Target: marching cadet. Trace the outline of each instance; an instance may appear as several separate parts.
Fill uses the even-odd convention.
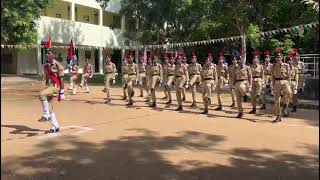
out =
[[[190,64],[188,70],[190,77],[190,85],[192,89],[192,98],[193,102],[190,107],[195,107],[196,105],[196,85],[199,84],[199,85],[201,84],[201,80],[200,73],[202,70],[201,64],[197,63],[197,57],[195,53],[196,52],[192,52],[193,55],[192,60],[192,64]]]
[[[53,113],[53,108],[52,103],[54,98],[57,93],[58,95],[58,101],[60,101],[64,99],[63,81],[64,73],[64,69],[62,65],[54,58],[54,53],[50,50],[52,49],[47,49],[46,54],[47,64],[45,64],[44,68],[46,79],[50,79],[52,83],[52,85],[46,88],[40,92],[39,98],[41,102],[43,109],[43,116],[37,121],[42,122],[50,121],[52,126],[49,130],[48,132],[50,133],[54,133],[59,132],[59,125],[54,112]],[[49,103],[51,104],[50,109],[49,107]]]
[[[106,102],[105,102],[106,104],[111,102],[110,95],[110,82],[112,79],[114,85],[115,83],[115,76],[117,72],[116,65],[110,61],[112,60],[108,54],[106,57],[106,63],[104,67],[105,79],[105,84],[104,91],[107,95]]]
[[[220,56],[218,61],[218,65],[216,66],[217,70],[218,78],[217,88],[218,106],[215,110],[218,110],[216,111],[222,110],[222,104],[220,94],[221,96],[223,86],[228,82],[228,67],[224,64],[225,60],[224,55],[223,57],[223,52],[220,52]]]
[[[169,60],[168,55],[169,54],[165,53],[165,58],[162,66],[163,70],[163,82],[167,82],[168,75],[167,72],[168,70],[167,69],[169,64]],[[166,89],[164,87],[164,91],[165,95],[162,99],[167,99],[168,97],[168,93]]]
[[[293,108],[291,112],[296,112],[297,110],[298,99],[297,95],[299,76],[299,72],[298,68],[294,67],[293,64],[293,60],[294,52],[290,52],[290,58],[288,62],[290,71],[291,78],[291,82],[290,86],[291,88],[291,92],[293,92],[292,97]]]
[[[150,70],[152,63],[151,55],[148,55],[146,70],[146,80],[147,94],[146,101],[144,102],[149,102],[151,99],[151,79]]]
[[[212,86],[216,86],[216,82],[218,78],[217,73],[216,67],[211,65],[213,59],[211,53],[208,53],[208,57],[203,68],[200,74],[201,75],[202,87],[202,95],[204,107],[205,108],[203,112],[200,114],[208,114],[208,106],[210,105],[211,101],[211,94]]]
[[[172,103],[171,88],[174,82],[175,68],[175,64],[174,64],[175,62],[174,55],[175,54],[171,53],[171,57],[167,68],[167,81],[165,82],[166,84],[164,85],[166,92],[167,90],[168,98],[169,98],[167,102],[166,103],[166,104],[170,104]]]
[[[280,106],[281,98],[281,94],[283,94],[285,99],[284,100],[284,105],[283,109],[284,113],[284,117],[288,116],[289,114],[288,110],[288,106],[292,92],[291,94],[291,88],[290,86],[291,82],[291,78],[290,69],[289,65],[285,63],[282,61],[283,59],[281,55],[281,48],[277,48],[278,54],[276,58],[276,62],[277,63],[273,64],[271,74],[272,82],[274,90],[274,100],[276,119],[272,122],[274,123],[281,122],[281,111]]]
[[[73,62],[70,69],[70,75],[71,73],[70,80],[70,85],[69,90],[72,90],[72,95],[76,95],[76,90],[75,81],[76,81],[79,79],[79,75],[78,70],[79,69],[76,61],[73,61]]]
[[[304,64],[301,60],[300,62],[300,55],[298,51],[298,49],[295,49],[294,59],[293,66],[297,68],[299,71],[298,88],[299,93],[302,94],[304,86]]]
[[[238,62],[238,66],[235,70],[234,77],[233,75],[233,80],[235,88],[236,99],[238,110],[238,114],[237,118],[242,118],[243,116],[242,99],[247,99],[247,93],[251,92],[252,84],[252,76],[251,72],[250,67],[244,64],[243,59],[243,52],[241,49],[240,54],[240,58]]]
[[[256,112],[256,106],[257,100],[259,97],[261,93],[264,81],[264,72],[263,67],[260,63],[259,65],[258,51],[254,51],[254,56],[252,64],[250,67],[252,76],[252,87],[251,96],[252,110],[248,113],[251,114],[255,114]]]
[[[125,86],[127,87],[127,91],[129,99],[129,103],[126,105],[130,106],[133,105],[133,99],[132,99],[134,95],[133,82],[134,80],[136,85],[138,81],[137,76],[139,73],[138,67],[134,62],[134,58],[133,54],[131,54],[128,60],[128,66],[127,64],[128,71],[128,75],[126,79],[125,80],[126,85]]]
[[[187,63],[187,59],[185,51],[183,54],[182,63],[184,65],[188,68],[187,69],[189,68],[189,64]],[[185,86],[188,86],[188,83],[190,82],[186,81],[188,82],[184,82],[186,83],[183,89],[182,94],[183,95],[182,100],[184,103],[186,101],[185,88],[186,90]]]
[[[233,79],[234,73],[237,66],[238,66],[237,61],[237,60],[234,54],[233,53],[231,57],[232,63],[228,68],[229,80],[229,86],[232,99],[232,105],[231,103],[230,107],[235,107],[235,89]]]
[[[177,111],[181,111],[183,110],[182,105],[182,100],[181,95],[182,95],[185,84],[188,84],[185,82],[189,82],[189,78],[187,66],[185,66],[182,62],[182,58],[180,57],[180,53],[178,50],[178,54],[177,63],[175,67],[175,74],[174,81],[176,85],[176,94],[178,105]]]
[[[127,91],[126,93],[127,87],[126,80],[128,77],[128,60],[126,56],[126,54],[124,54],[123,63],[121,68],[122,76],[123,93],[123,97],[122,100],[127,100]]]
[[[270,54],[268,50],[267,52],[266,50],[265,55],[266,53],[265,62],[263,66],[265,79],[264,77],[264,81],[263,86],[262,103],[263,103],[260,109],[261,110],[265,110],[266,108],[266,98],[267,94],[271,91],[271,85],[272,83],[271,78],[271,74],[272,64],[270,62]]]
[[[83,69],[83,73],[84,72],[82,76],[81,83],[78,85],[81,87],[85,86],[86,90],[86,93],[89,93],[89,89],[87,81],[89,80],[87,79],[91,79],[93,75],[93,69],[91,64],[89,64],[89,60],[87,57],[85,60],[85,64]]]
[[[147,89],[146,88],[146,65],[142,57],[142,55],[140,51],[138,55],[139,62],[138,67],[139,73],[138,78],[140,93],[140,97],[143,97],[143,88]]]
[[[153,59],[152,64],[150,67],[150,71],[151,81],[150,85],[151,93],[152,105],[151,103],[150,107],[156,107],[156,101],[155,88],[158,83],[162,84],[163,76],[163,71],[162,66],[159,62],[158,64],[158,59],[156,55],[155,55]]]

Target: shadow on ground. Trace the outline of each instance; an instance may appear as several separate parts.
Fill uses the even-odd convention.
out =
[[[256,150],[244,148],[238,148],[227,150],[221,150],[217,148],[217,145],[227,140],[224,136],[212,134],[208,134],[192,131],[177,132],[174,136],[160,136],[157,132],[146,129],[126,129],[137,134],[133,136],[123,136],[117,139],[106,141],[98,144],[81,141],[76,138],[68,138],[63,139],[63,143],[71,144],[69,149],[63,148],[59,148],[61,143],[58,139],[41,142],[38,146],[41,153],[25,157],[6,157],[2,159],[1,177],[8,180],[12,179],[16,180],[25,179],[70,179],[85,180],[89,179],[118,180],[148,180],[152,179],[157,180],[205,180],[209,179],[226,180],[232,179],[237,180],[258,180],[282,179],[299,180],[303,179],[314,180],[318,179],[319,167],[319,163],[318,148],[304,144],[298,146],[297,148],[307,148],[310,154],[305,156],[276,151],[267,148]],[[173,163],[165,158],[165,152],[179,149],[186,149],[182,152],[204,153],[204,152],[213,154],[220,153],[228,156],[230,165],[212,164],[208,162],[198,161],[193,160],[186,153],[184,160],[179,162],[178,165]]]

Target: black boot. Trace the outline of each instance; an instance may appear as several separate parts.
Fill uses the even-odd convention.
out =
[[[194,102],[189,106],[192,107],[196,107],[196,102]]]
[[[210,107],[211,103],[211,98],[208,98],[208,104]]]
[[[293,106],[293,108],[291,112],[297,112],[297,107],[295,106]]]
[[[263,104],[260,108],[260,110],[265,110],[266,108],[266,104]]]
[[[243,117],[243,113],[241,113],[243,112],[239,113],[237,117],[235,117],[241,119]]]
[[[143,94],[140,94],[139,97],[143,97]]]
[[[248,102],[248,96],[246,95],[244,96],[243,97],[244,102]]]
[[[133,105],[133,101],[132,100],[128,102],[130,103],[127,104],[127,106],[132,106]]]
[[[178,111],[182,111],[182,109],[183,111],[182,106],[180,106],[175,110]]]
[[[277,123],[282,121],[281,118],[281,116],[277,116],[276,119],[271,123]]]
[[[172,102],[172,100],[170,99],[165,103],[167,104],[171,104]]]
[[[184,98],[183,96],[182,101],[185,102],[186,100],[185,96]]]
[[[232,104],[231,103],[230,107],[235,107],[235,103],[233,101]]]
[[[127,96],[123,96],[122,100],[126,100],[127,98]]]
[[[254,108],[248,113],[251,114],[256,114],[256,108]]]
[[[156,102],[154,102],[149,106],[152,107],[156,107]]]
[[[217,108],[214,109],[217,111],[218,111],[222,110],[222,106],[219,105]]]
[[[205,108],[203,112],[200,114],[208,114],[208,108]]]
[[[105,104],[107,104],[111,102],[111,101],[112,100],[107,98],[105,102]]]
[[[286,104],[284,104],[284,105],[283,111],[284,117],[288,117],[289,115],[289,114]]]

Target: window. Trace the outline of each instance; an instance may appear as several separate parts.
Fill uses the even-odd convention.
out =
[[[98,12],[96,11],[94,11],[94,24],[98,25],[99,24],[98,21],[99,20],[98,16]]]
[[[60,13],[56,13],[56,18],[61,18],[62,17]]]
[[[89,17],[89,15],[85,15],[84,14],[83,19],[85,22],[90,22]]]
[[[90,59],[91,59],[91,51],[85,51],[85,58]]]

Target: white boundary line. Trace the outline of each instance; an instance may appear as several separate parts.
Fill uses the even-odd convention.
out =
[[[86,127],[75,125],[70,125],[68,126],[60,127],[60,129],[69,129],[71,128],[82,129],[82,130],[72,134],[68,134],[64,135],[65,136],[69,135],[70,136],[74,136],[82,134],[86,132],[94,130],[93,128]],[[38,139],[43,139],[54,138],[59,136],[63,136],[60,134],[60,132],[56,133],[52,133],[39,136]]]

